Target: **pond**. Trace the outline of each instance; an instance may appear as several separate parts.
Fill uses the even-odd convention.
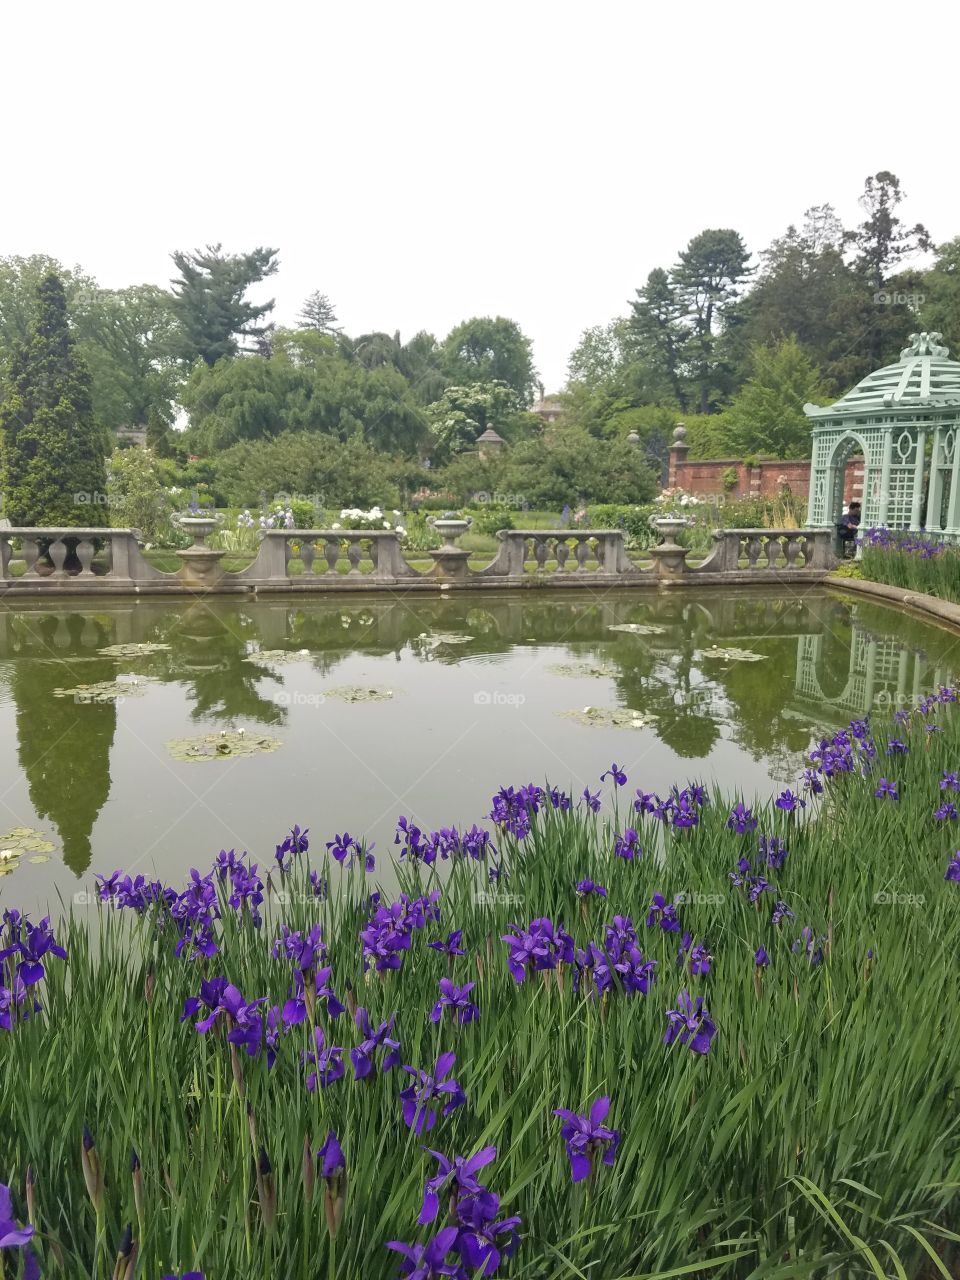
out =
[[[960,661],[957,636],[887,609],[824,592],[767,591],[748,592],[461,595],[450,598],[403,595],[284,600],[132,601],[63,605],[17,603],[0,614],[0,901],[23,908],[84,900],[96,873],[143,872],[177,885],[193,864],[206,868],[220,847],[249,851],[264,864],[293,822],[309,828],[315,846],[346,830],[376,842],[379,879],[391,852],[397,817],[405,814],[427,829],[481,821],[498,786],[546,779],[578,795],[616,760],[635,787],[664,792],[677,780],[701,780],[751,797],[795,783],[806,751],[821,734],[886,703],[909,702],[955,677]]]

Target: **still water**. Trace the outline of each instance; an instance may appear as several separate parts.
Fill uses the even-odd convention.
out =
[[[131,601],[62,607],[17,602],[0,610],[0,905],[30,908],[84,892],[97,872],[145,872],[178,884],[191,865],[207,866],[220,847],[249,851],[264,862],[293,822],[310,827],[314,848],[344,829],[377,842],[379,869],[391,849],[396,818],[404,813],[426,828],[481,821],[498,786],[546,779],[578,794],[615,761],[627,770],[632,788],[664,792],[676,781],[713,780],[751,797],[794,782],[813,739],[872,708],[918,698],[960,670],[960,639],[880,606],[849,601],[829,593],[754,592],[660,595],[608,592],[601,595],[413,596],[291,600]],[[269,753],[194,761],[171,757],[167,743],[182,738],[229,735],[242,729],[246,745],[265,735],[279,744]],[[53,849],[1,856],[24,827]],[[96,703],[77,687],[107,684]],[[120,657],[102,651],[117,645],[130,646]]]

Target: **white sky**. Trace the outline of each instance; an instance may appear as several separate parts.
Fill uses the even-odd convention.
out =
[[[0,255],[44,252],[87,269],[105,286],[170,280],[169,252],[220,240],[229,251],[265,244],[280,248],[281,269],[269,284],[278,323],[293,322],[303,297],[317,287],[331,296],[347,332],[429,329],[439,337],[471,314],[512,316],[530,337],[548,391],[562,384],[569,352],[583,328],[619,315],[652,266],[672,264],[679,248],[704,227],[734,226],[755,253],[814,203],[831,202],[852,226],[864,177],[884,167],[897,173],[908,195],[903,216],[925,222],[937,242],[959,233],[954,86],[960,41],[960,8],[840,0],[809,0],[800,7],[748,2],[620,3],[613,0],[428,0],[301,3],[297,0],[167,0],[159,4],[31,2],[5,5],[2,16]]]

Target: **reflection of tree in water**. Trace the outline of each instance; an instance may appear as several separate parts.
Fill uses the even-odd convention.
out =
[[[184,685],[191,708],[191,719],[198,720],[206,718],[231,722],[242,719],[271,724],[284,723],[287,711],[260,692],[259,685],[267,677],[280,678],[248,658],[248,641],[257,637],[256,622],[241,610],[226,611],[222,608],[200,604],[175,614],[162,639],[171,646],[170,651],[157,656],[159,660],[150,664],[150,675],[156,670],[158,679]]]
[[[766,638],[755,643],[754,650],[766,654],[763,662],[732,662],[719,678],[734,710],[731,716],[736,741],[756,759],[773,759],[785,768],[794,768],[809,747],[810,735],[808,727],[784,714],[795,694],[796,639],[773,640]]]
[[[37,612],[17,617],[16,627],[31,658],[53,658],[63,653],[63,662],[18,660],[12,664],[10,687],[15,704],[19,763],[27,779],[30,798],[38,817],[55,825],[63,850],[64,863],[79,877],[91,863],[91,831],[110,791],[110,754],[118,715],[114,704],[78,704],[70,697],[53,697],[53,690],[117,678],[117,664],[110,660],[70,664],[70,655],[82,650],[81,631],[89,641],[91,624],[96,628],[96,647],[111,643],[111,637],[99,623],[79,614],[54,615]]]

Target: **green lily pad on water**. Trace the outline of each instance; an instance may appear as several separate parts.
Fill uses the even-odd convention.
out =
[[[581,710],[561,711],[556,714],[575,720],[578,723],[588,727],[627,729],[642,729],[655,723],[657,716],[627,708],[586,707]]]
[[[246,655],[248,660],[261,665],[270,666],[307,660],[312,656],[310,651],[306,649],[298,650],[254,650]]]
[[[14,827],[0,835],[0,876],[11,874],[19,865],[25,856],[29,863],[43,863],[50,860],[48,855],[54,852],[56,848],[55,844],[45,837],[43,833],[28,827]]]
[[[394,697],[394,691],[380,687],[354,685],[352,686],[341,686],[324,690],[324,696],[350,703],[389,701]]]
[[[437,632],[435,633],[421,633],[418,639],[432,645],[449,644],[461,644],[470,642],[473,638],[470,634]]]
[[[728,661],[742,661],[755,662],[766,660],[766,655],[756,653],[735,647],[723,648],[716,646],[703,650],[700,656],[705,659],[720,659]]]
[[[235,731],[189,738],[173,739],[164,745],[173,759],[186,762],[204,761],[218,759],[233,759],[252,756],[277,750],[282,744],[281,740],[256,733]]]
[[[107,703],[127,698],[144,696],[146,689],[146,682],[141,679],[120,679],[79,685],[73,688],[53,690],[53,696],[62,698],[71,697],[78,703],[87,703],[96,704]]]
[[[172,646],[166,643],[154,642],[142,642],[140,643],[124,643],[108,646],[100,650],[98,656],[113,658],[128,658],[137,657],[157,652],[170,650]]]
[[[650,624],[625,623],[623,624],[611,624],[607,626],[607,630],[625,632],[637,635],[661,635],[666,633],[666,628]]]
[[[579,678],[612,678],[616,673],[612,670],[602,666],[598,667],[586,662],[582,663],[565,663],[549,665],[545,669],[549,674],[566,677]]]

